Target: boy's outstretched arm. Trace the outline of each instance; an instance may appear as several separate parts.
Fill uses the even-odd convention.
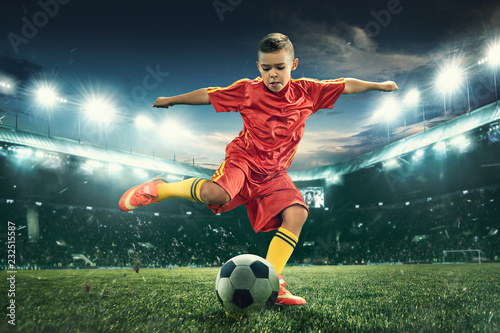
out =
[[[366,91],[372,90],[376,90],[388,92],[398,90],[398,87],[395,82],[391,81],[380,82],[380,83],[376,82],[372,82],[351,78],[345,78],[345,88],[343,94],[354,94]]]
[[[207,88],[203,88],[185,94],[169,97],[158,97],[153,105],[153,107],[163,108],[167,108],[174,105],[178,104],[201,105],[207,105],[211,104],[210,101]]]

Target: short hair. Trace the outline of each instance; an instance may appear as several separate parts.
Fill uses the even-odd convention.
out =
[[[258,61],[260,53],[271,53],[279,51],[285,49],[287,53],[291,55],[294,60],[294,50],[293,45],[290,40],[286,35],[279,33],[270,33],[263,38],[260,42],[258,47],[257,58]]]

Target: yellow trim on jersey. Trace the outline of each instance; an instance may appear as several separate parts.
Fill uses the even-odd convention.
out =
[[[284,166],[288,165],[288,164],[294,157],[298,148],[298,145],[294,150],[294,151],[287,161],[286,162]]]
[[[302,81],[300,80],[307,81],[323,83],[340,84],[345,83],[345,79],[343,78],[336,79],[322,80],[315,79],[303,77],[302,78],[296,79],[292,79],[293,82]],[[231,88],[237,84],[241,82],[246,80],[253,81],[257,80],[258,81],[262,81],[262,77],[257,77],[257,78],[253,80],[246,78],[241,79],[236,81],[230,85],[226,87],[208,87],[207,90],[209,94],[215,92],[215,91],[224,90]]]
[[[345,83],[345,79],[343,78],[336,79],[322,80],[307,78],[303,77],[298,79],[294,79],[291,81],[296,82],[301,80],[306,81],[317,82],[321,83],[325,83],[340,84]]]
[[[247,78],[243,78],[226,87],[211,87],[207,88],[207,90],[209,94],[219,90],[224,90],[228,89],[241,82],[247,80],[251,80]]]
[[[215,182],[221,178],[224,175],[223,170],[225,166],[226,161],[224,161],[219,168],[212,177],[211,180],[211,181]]]
[[[246,148],[247,150],[250,144],[249,140],[248,142],[248,136],[249,132],[250,131],[246,130],[244,138],[244,142],[245,141],[247,145],[246,144]]]

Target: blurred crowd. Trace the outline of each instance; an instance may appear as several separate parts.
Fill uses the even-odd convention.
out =
[[[366,209],[356,209],[333,212],[330,224],[344,227],[334,228],[324,234],[323,238],[318,238],[320,245],[313,248],[317,255],[308,255],[313,260],[333,264],[360,264],[394,262],[414,263],[459,262],[498,261],[500,253],[500,236],[497,232],[500,228],[500,189],[493,187],[461,192],[434,198],[425,198],[418,201],[401,203],[387,207],[379,206]],[[458,250],[480,250],[476,251],[457,252]],[[446,255],[442,251],[449,251]]]
[[[30,202],[16,202],[1,200],[0,205],[0,220],[4,226],[9,222],[15,223],[16,265],[25,269],[87,267],[136,267],[219,266],[232,257],[244,253],[253,253],[265,257],[269,241],[274,233],[254,234],[243,209],[217,216],[205,209],[175,214],[156,214],[151,211],[127,213],[114,209],[102,209]],[[498,233],[500,226],[500,189],[492,187],[444,195],[438,198],[426,198],[416,201],[385,206],[375,205],[367,208],[331,209],[319,215],[315,213],[316,234],[309,232],[303,233],[289,264],[336,264],[407,263],[455,261],[477,261],[478,252],[451,253],[443,257],[443,250],[479,250],[482,261],[497,261],[500,254],[500,237]],[[3,249],[7,249],[7,234],[5,228],[1,232],[0,242]],[[7,269],[7,257],[0,257],[0,268]]]

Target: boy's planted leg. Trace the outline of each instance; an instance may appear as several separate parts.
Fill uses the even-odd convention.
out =
[[[292,295],[285,287],[287,283],[284,280],[281,274],[296,245],[303,225],[307,219],[308,213],[306,209],[300,205],[294,205],[285,209],[282,214],[283,223],[272,240],[269,247],[266,259],[275,269],[278,274],[280,281],[280,286],[279,295],[276,301],[277,304],[284,305],[305,305],[306,301],[301,297]]]
[[[141,206],[144,206],[172,198],[183,198],[194,202],[218,204],[223,204],[229,201],[230,197],[224,189],[215,183],[199,178],[192,178],[174,183],[169,183],[163,178],[157,177],[145,183],[132,188],[123,194],[119,202],[120,209],[125,212],[133,210]]]

